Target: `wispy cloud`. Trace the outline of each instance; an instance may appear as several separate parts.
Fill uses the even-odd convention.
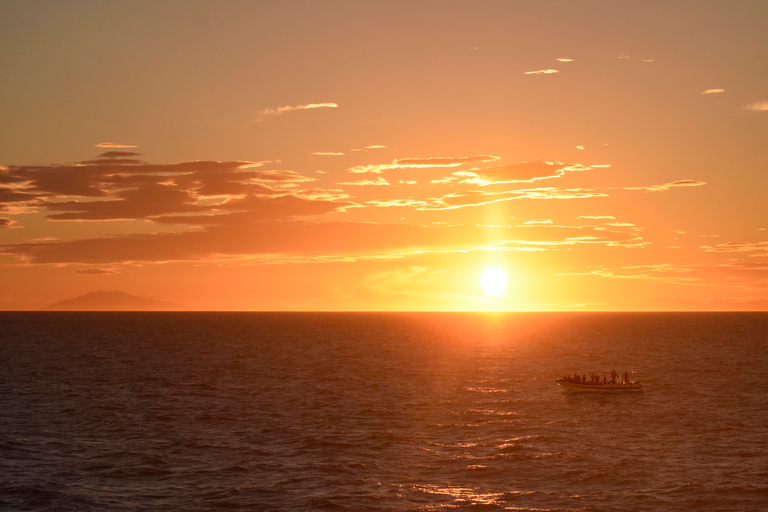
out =
[[[744,107],[743,108],[747,110],[754,111],[768,111],[768,100],[766,101],[762,101],[749,104]]]
[[[259,119],[262,120],[269,116],[279,115],[285,113],[300,110],[307,110],[321,108],[337,108],[339,104],[333,103],[314,103],[310,104],[291,106],[285,106],[272,109],[272,108],[265,109],[259,113]]]
[[[380,173],[386,170],[413,168],[452,168],[461,166],[469,163],[486,162],[494,161],[500,159],[500,157],[491,155],[479,155],[467,157],[436,157],[395,159],[393,162],[385,164],[377,164],[356,166],[347,170],[351,173]]]
[[[345,154],[342,152],[314,152],[310,155],[317,156],[342,156]]]
[[[700,94],[714,94],[726,92],[725,91],[724,89],[708,89],[704,91]]]
[[[387,180],[382,177],[378,177],[377,179],[373,179],[363,180],[351,182],[341,182],[337,184],[339,185],[367,186],[386,186],[391,184]]]
[[[554,74],[559,73],[559,70],[553,69],[543,69],[541,70],[531,71],[525,72],[522,74],[529,75],[535,75],[550,74]]]
[[[569,169],[569,164],[535,161],[532,162],[526,162],[482,169],[473,169],[470,171],[461,171],[453,174],[464,177],[462,183],[476,183],[481,186],[493,184],[506,183],[531,182],[545,179],[556,178],[564,175],[565,171]]]
[[[102,143],[96,144],[95,147],[106,148],[134,148],[139,146],[121,144],[108,142],[104,142]]]
[[[609,197],[606,193],[585,189],[558,189],[553,187],[510,191],[493,193],[476,190],[466,193],[454,193],[435,199],[427,206],[418,209],[423,210],[444,210],[485,205],[505,201],[525,199],[579,199],[599,197]]]
[[[680,187],[692,187],[701,186],[706,184],[706,182],[695,180],[680,180],[672,182],[662,185],[642,186],[636,187],[624,187],[624,190],[633,190],[653,192],[658,191],[666,191],[671,188]]]
[[[556,60],[559,62],[573,62],[574,60],[575,59],[567,58],[557,58]]]
[[[119,272],[110,269],[92,268],[88,268],[86,269],[80,269],[75,272],[76,274],[87,275],[102,275],[115,274]]]
[[[764,241],[760,242],[728,242],[711,246],[701,246],[702,249],[707,252],[743,252],[764,251],[768,251],[768,241]]]

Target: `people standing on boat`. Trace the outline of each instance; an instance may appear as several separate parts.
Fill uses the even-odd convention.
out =
[[[615,384],[616,382],[616,380],[617,374],[615,370],[612,370],[611,373],[611,384]]]
[[[625,371],[623,375],[623,382],[624,384],[628,384],[629,382],[629,376],[628,372]]]

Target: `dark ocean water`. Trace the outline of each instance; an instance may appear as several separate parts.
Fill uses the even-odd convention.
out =
[[[768,313],[596,314],[316,313],[5,313],[0,313],[0,510],[81,511],[323,510],[344,511],[447,510],[583,510],[598,511],[718,510],[727,511],[768,510]],[[620,396],[587,396],[561,391],[553,381],[563,374],[630,370],[635,365],[645,392]]]

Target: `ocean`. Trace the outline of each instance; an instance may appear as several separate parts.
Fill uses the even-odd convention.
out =
[[[0,509],[19,511],[432,511],[457,510],[612,511],[768,511],[768,394],[763,383],[768,373],[768,313],[113,313],[1,312],[0,317]],[[565,374],[624,372],[635,367],[644,392],[606,396],[566,392],[554,383]]]

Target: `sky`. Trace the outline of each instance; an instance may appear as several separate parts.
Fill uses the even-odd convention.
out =
[[[703,0],[313,1],[0,1],[0,310],[32,310],[91,292],[117,290],[201,310],[471,310],[486,311],[696,309],[750,309],[768,295],[768,2]],[[487,268],[498,268],[495,286],[480,279]]]

